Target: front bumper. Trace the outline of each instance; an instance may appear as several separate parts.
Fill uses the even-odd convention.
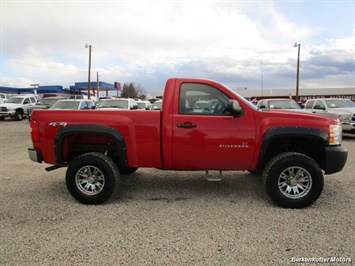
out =
[[[346,131],[351,131],[355,130],[355,123],[347,123],[341,122],[341,124],[343,132]]]
[[[8,111],[6,112],[0,112],[0,116],[6,117],[10,117],[15,115],[15,111]]]
[[[334,173],[339,172],[342,170],[345,165],[346,161],[347,161],[348,151],[347,149],[341,146],[327,146],[329,147],[325,147],[325,166],[324,168],[325,174],[330,174]]]
[[[42,156],[40,151],[36,149],[32,148],[28,148],[28,153],[31,160],[38,163],[42,163]]]

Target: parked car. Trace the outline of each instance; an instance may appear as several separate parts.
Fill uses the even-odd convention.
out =
[[[93,109],[94,105],[95,106],[93,101],[92,100],[84,99],[66,99],[64,100],[60,100],[53,104],[53,106],[49,108],[52,109],[76,109],[80,110],[87,109]]]
[[[256,106],[261,109],[279,109],[298,110],[302,110],[301,106],[294,100],[292,99],[271,98],[269,99],[265,99],[259,100]]]
[[[133,99],[117,98],[119,99],[107,99],[101,100],[97,103],[96,108],[97,109],[116,109],[131,110],[138,109],[138,107],[137,102]]]
[[[4,93],[0,93],[0,103],[4,103],[14,95]]]
[[[20,95],[12,97],[5,102],[7,103],[0,104],[0,120],[4,120],[6,116],[14,119],[18,121],[23,119],[24,115],[28,114],[27,113],[28,108],[33,105],[36,104],[37,101],[34,95]]]
[[[27,111],[27,117],[29,121],[30,121],[32,114],[33,110],[36,109],[48,109],[54,105],[57,101],[62,100],[67,98],[63,97],[44,97],[46,98],[42,98],[34,105],[29,107]]]
[[[339,119],[341,123],[343,131],[355,132],[355,107],[349,107],[349,103],[348,100],[340,98],[324,98],[322,99],[311,99],[307,101],[305,105],[305,109],[313,112],[330,116],[335,117]]]
[[[163,101],[159,100],[155,102],[149,107],[148,106],[149,110],[161,110],[162,108],[162,102]]]
[[[137,106],[138,104],[139,109],[149,109],[149,108],[151,105],[152,104],[148,101],[146,101],[140,100],[142,101],[137,101]]]

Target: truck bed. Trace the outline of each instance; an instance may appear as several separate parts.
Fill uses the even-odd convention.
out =
[[[42,158],[44,162],[55,164],[56,162],[53,141],[58,130],[69,125],[95,125],[113,128],[119,131],[123,137],[127,147],[127,157],[129,166],[152,167],[161,167],[162,163],[161,156],[161,111],[134,110],[130,111],[118,110],[34,110],[33,118],[39,123],[39,127],[42,131],[40,135],[41,140],[38,142],[34,142],[34,148],[39,149],[42,153]],[[85,139],[81,138],[72,139],[76,144],[82,142],[92,142],[92,144],[106,141],[105,138],[99,139],[96,137],[92,139],[86,137]]]

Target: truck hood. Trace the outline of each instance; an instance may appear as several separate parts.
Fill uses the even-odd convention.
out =
[[[5,107],[9,109],[15,109],[24,105],[20,104],[10,103],[4,103],[0,105],[0,109],[1,107]]]
[[[278,110],[272,109],[274,110],[264,110],[258,112],[257,119],[261,119],[260,120],[259,124],[266,128],[265,129],[273,127],[282,126],[289,126],[317,128],[322,128],[326,133],[329,129],[329,125],[339,124],[339,120],[333,117],[326,115],[314,113],[306,112],[298,112],[286,110]]]
[[[51,108],[47,105],[32,105],[34,106],[30,106],[29,109],[46,109]]]
[[[351,114],[355,113],[355,107],[344,107],[342,108],[336,108],[328,109],[329,114],[330,113],[345,114]]]

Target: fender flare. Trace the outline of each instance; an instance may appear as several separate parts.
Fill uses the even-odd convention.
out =
[[[286,127],[275,127],[270,129],[266,131],[262,139],[262,142],[258,160],[257,163],[257,168],[261,166],[265,160],[267,154],[268,148],[273,140],[280,138],[287,137],[296,137],[301,138],[299,137],[310,139],[317,139],[322,143],[323,147],[327,146],[329,141],[329,137],[327,133],[322,130],[315,128],[306,127],[292,126]]]
[[[80,135],[89,134],[98,134],[103,136],[107,136],[113,138],[115,142],[117,152],[118,152],[120,160],[118,165],[121,167],[128,167],[128,162],[126,150],[126,145],[124,139],[122,135],[119,131],[112,127],[100,125],[84,124],[70,124],[72,125],[67,125],[59,129],[56,134],[54,140],[54,148],[57,165],[64,165],[63,156],[62,146],[65,138],[69,135],[74,134]]]

